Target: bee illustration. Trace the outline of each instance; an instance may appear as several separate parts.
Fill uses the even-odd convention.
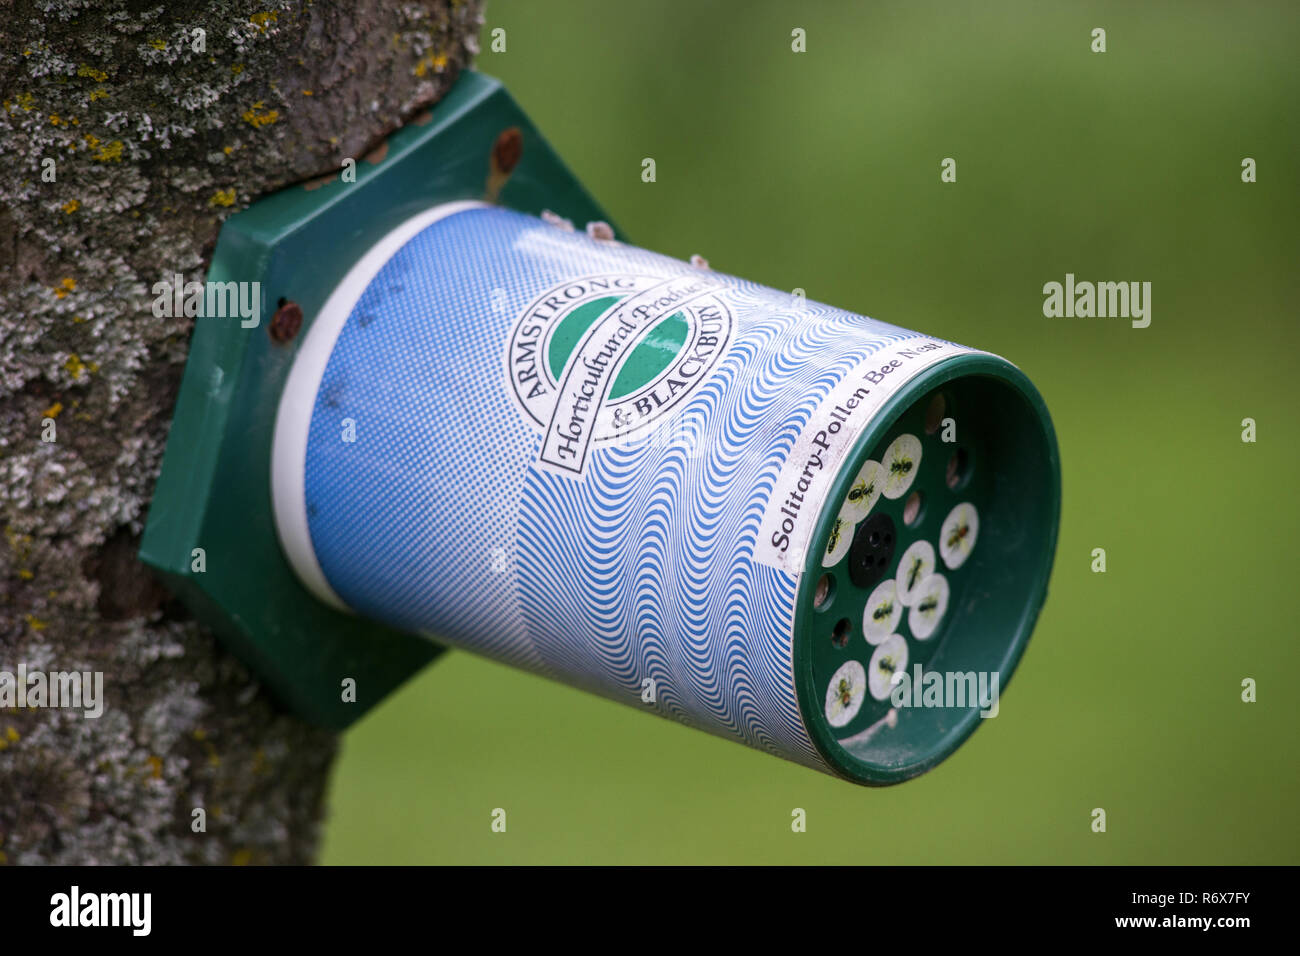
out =
[[[837,519],[831,531],[830,537],[827,548],[827,554],[833,553],[836,549],[840,539],[842,522]]]
[[[848,495],[848,501],[852,502],[856,502],[874,494],[874,481],[872,482],[864,482],[854,485],[851,489]]]
[[[850,705],[852,698],[852,686],[849,680],[845,678],[841,678],[838,683],[837,688],[837,695],[842,706],[847,707]]]
[[[924,562],[921,558],[916,558],[909,571],[908,580],[908,592],[916,585],[920,570],[922,569]]]
[[[961,523],[955,528],[949,536],[947,542],[947,546],[949,550],[955,549],[970,533],[970,525],[967,523]]]
[[[891,617],[893,610],[893,601],[885,601],[873,612],[872,616],[874,621],[881,621]]]
[[[926,598],[917,606],[917,610],[922,613],[931,611],[938,607],[938,599],[934,595]]]
[[[892,657],[885,655],[880,658],[877,667],[886,674],[893,674],[896,669],[895,661]]]
[[[904,476],[908,474],[914,466],[913,460],[909,458],[899,458],[890,463],[891,474],[895,475]]]

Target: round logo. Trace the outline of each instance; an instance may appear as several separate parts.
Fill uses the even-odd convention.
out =
[[[630,274],[594,275],[570,280],[539,295],[514,322],[506,363],[512,390],[523,412],[545,433],[540,461],[558,470],[582,474],[592,444],[618,440],[649,426],[676,408],[720,360],[731,338],[734,317],[719,294],[724,284],[707,272],[670,277]]]

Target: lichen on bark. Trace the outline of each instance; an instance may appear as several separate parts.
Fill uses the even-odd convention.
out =
[[[223,220],[267,192],[332,171],[372,150],[387,134],[442,96],[475,53],[481,0],[246,3],[224,0],[148,4],[122,0],[0,0],[0,531],[0,671],[103,671],[106,704],[98,719],[70,709],[0,708],[0,863],[301,863],[313,858],[335,738],[280,711],[253,677],[186,614],[136,559],[136,548],[160,463],[193,320],[153,316],[151,287],[176,273],[201,281]],[[198,808],[204,810],[205,832],[194,828]]]

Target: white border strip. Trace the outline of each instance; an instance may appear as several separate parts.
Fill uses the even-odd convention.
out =
[[[372,246],[335,287],[305,336],[285,382],[278,408],[271,450],[271,491],[274,522],[282,548],[302,584],[320,600],[340,610],[353,613],[329,584],[316,556],[310,535],[305,498],[305,469],[310,421],[323,375],[338,338],[359,299],[378,272],[408,242],[433,223],[466,210],[489,207],[488,203],[470,200],[439,204],[401,223]]]
[[[961,354],[970,354],[977,351],[936,338],[918,336],[889,343],[850,368],[809,416],[782,465],[769,497],[752,556],[756,562],[797,575],[802,574],[805,558],[829,492],[860,434],[873,422],[884,404],[926,369]]]

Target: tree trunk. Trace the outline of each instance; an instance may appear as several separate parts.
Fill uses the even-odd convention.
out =
[[[176,273],[201,281],[223,220],[265,193],[339,168],[443,95],[476,50],[482,0],[366,0],[356,3],[202,0],[169,4],[0,0],[0,493],[4,540],[0,542],[0,863],[287,863],[313,859],[335,737],[279,711],[251,675],[186,614],[135,558],[163,449],[194,320],[155,318],[150,288]],[[4,671],[15,677],[20,664],[28,671],[103,672],[104,710],[97,719],[74,709],[18,707],[3,698]]]

